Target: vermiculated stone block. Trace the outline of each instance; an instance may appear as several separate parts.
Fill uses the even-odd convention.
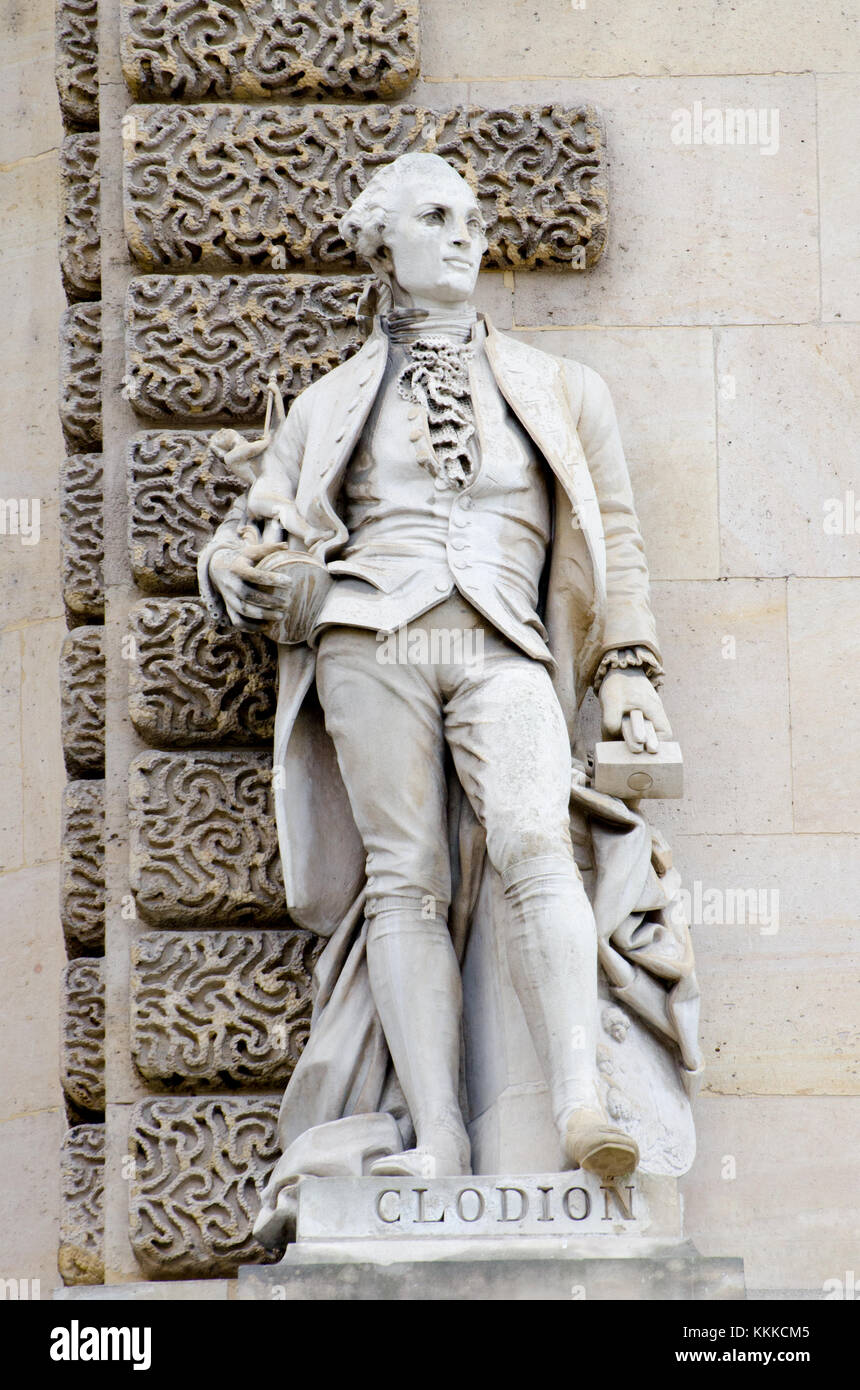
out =
[[[129,1144],[135,1173],[129,1185],[131,1245],[145,1273],[155,1277],[195,1277],[233,1275],[243,1262],[259,1263],[275,1257],[263,1252],[250,1233],[259,1208],[257,1185],[268,1173],[277,1158],[276,1124],[280,1098],[246,1096],[228,1099],[172,1098],[146,1100],[134,1107]]]
[[[272,741],[277,693],[277,648],[261,634],[219,629],[211,620],[202,601],[189,599],[150,599],[137,604],[129,617],[134,656],[129,665],[130,686],[129,705],[133,725],[145,740],[157,746],[185,746],[222,741],[247,743]]]
[[[225,463],[208,447],[213,432],[189,432],[152,431],[133,436],[127,454],[129,553],[136,584],[148,592],[197,593],[197,556],[229,510],[233,501],[246,490],[246,484],[230,473]]]
[[[65,123],[74,128],[81,126],[97,126],[99,117],[97,69],[98,63],[98,0],[56,0],[55,73],[61,111]]]
[[[76,1108],[87,1111],[102,1112],[105,1106],[105,998],[102,959],[82,959],[70,962],[63,971],[63,1004],[61,1042],[61,1078],[65,1094]]]
[[[99,136],[97,132],[67,135],[62,142],[60,156],[60,261],[64,284],[68,297],[74,299],[89,299],[99,295],[101,280],[100,240],[100,209]]]
[[[147,1080],[158,1085],[198,1091],[235,1086],[284,1087],[305,1045],[310,1025],[312,971],[324,942],[302,930],[285,931],[155,932],[143,933],[132,946],[132,1051],[137,1069]]]
[[[104,1279],[104,1218],[103,1201],[104,1179],[104,1126],[99,1124],[83,1124],[72,1128],[65,1134],[61,1154],[60,1240],[57,1262],[65,1285],[100,1284]]]
[[[484,265],[508,268],[557,265],[582,269],[597,262],[606,241],[608,212],[604,145],[601,117],[591,105],[500,108],[460,107],[440,112],[404,105],[349,107],[138,106],[129,111],[124,129],[126,227],[132,257],[145,269],[319,268],[324,271],[356,268],[356,259],[337,232],[339,219],[379,168],[406,153],[431,152],[442,157],[471,183],[484,214],[488,243]]]
[[[101,394],[101,304],[96,302],[73,305],[63,316],[61,327],[60,360],[60,417],[67,443],[72,451],[85,451],[95,445],[100,447],[102,436]]]
[[[146,753],[132,761],[129,777],[130,819],[130,882],[142,917],[156,924],[199,925],[286,923],[287,917],[271,786],[271,754],[267,752],[226,752]]]
[[[136,412],[155,417],[185,416],[213,419],[221,415],[245,418],[263,414],[267,379],[273,372],[287,400],[352,354],[363,342],[356,319],[357,301],[367,281],[358,277],[323,277],[292,275],[252,275],[217,278],[205,276],[157,276],[133,279],[127,298],[126,373],[128,397]]]
[[[97,775],[104,772],[105,728],[105,666],[103,644],[104,628],[99,626],[81,626],[69,633],[63,644],[60,661],[62,737],[66,767],[70,776]]]
[[[123,72],[135,97],[178,98],[188,101],[231,95],[239,97],[341,95],[393,97],[403,91],[417,73],[419,37],[417,0],[306,0],[299,6],[292,0],[178,0],[166,6],[162,0],[121,0]]]
[[[61,470],[60,520],[63,598],[70,619],[79,622],[104,617],[103,554],[103,488],[102,455],[98,453],[69,455]]]
[[[72,956],[102,950],[104,942],[105,908],[104,830],[105,824],[104,781],[94,779],[69,781],[63,791],[61,847],[61,916],[68,954]]]

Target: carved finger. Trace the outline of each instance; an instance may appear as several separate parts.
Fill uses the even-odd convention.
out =
[[[645,747],[645,751],[649,753],[657,753],[659,750],[659,741],[657,733],[651,719],[644,719],[645,736],[644,741]]]
[[[636,708],[629,711],[631,725],[631,729],[634,740],[638,743],[644,745],[646,738],[646,717],[641,709]]]
[[[643,752],[643,740],[635,738],[630,714],[625,714],[622,719],[621,724],[621,731],[628,748],[632,752]],[[641,711],[637,712],[641,715]]]

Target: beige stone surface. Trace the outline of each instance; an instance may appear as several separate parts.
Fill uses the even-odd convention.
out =
[[[781,927],[772,935],[770,913],[756,925],[703,925],[694,927],[693,937],[703,1001],[701,1039],[706,1068],[705,1091],[725,1095],[860,1095],[860,927]],[[759,901],[770,907],[770,898],[761,899],[759,885],[751,884]],[[720,901],[711,893],[710,906],[719,910]]]
[[[803,75],[791,77],[568,80],[475,84],[469,95],[493,106],[518,100],[558,102],[591,101],[604,111],[609,165],[610,233],[602,261],[588,273],[516,272],[515,321],[518,325],[775,323],[805,322],[818,316],[819,296],[814,77]],[[707,108],[779,110],[779,150],[770,157],[754,146],[675,145],[671,138],[673,112],[698,102]]]
[[[722,573],[730,575],[849,575],[857,572],[860,525],[860,485],[852,443],[857,427],[857,364],[860,357],[860,324],[815,325],[719,329],[716,335],[716,367],[719,387],[718,420]]]
[[[860,148],[860,79],[856,70],[852,75],[825,74],[816,78],[818,105],[817,122],[821,228],[822,316],[825,320],[860,320],[860,260],[857,253],[858,229],[860,225],[860,181],[846,173],[846,151]]]
[[[860,669],[860,579],[827,580],[793,579],[788,582],[788,626],[791,684],[791,706],[795,828],[800,831],[830,831],[857,832],[860,828],[860,749],[856,736],[858,673]]]
[[[0,807],[0,872],[8,872],[20,867],[23,855],[23,796],[21,754],[21,712],[20,691],[21,669],[21,633],[17,631],[0,633],[0,726],[4,732],[0,742],[0,785],[3,791]]]
[[[836,928],[857,929],[860,925],[860,896],[855,889],[860,876],[860,837],[843,834],[718,835],[678,833],[672,837],[673,858],[688,889],[698,880],[704,887],[755,889],[778,892],[778,931],[808,929],[813,932]]]
[[[580,360],[603,376],[612,392],[653,579],[716,579],[719,574],[718,511],[712,342],[709,329],[626,329],[517,332],[517,337],[551,353]]]
[[[59,618],[31,625],[22,631],[21,718],[21,757],[24,802],[23,836],[25,861],[29,864],[56,862],[58,855],[58,837],[64,769],[60,725],[60,693],[58,680],[47,679],[47,675],[58,670],[60,652],[65,633],[64,625]]]
[[[53,68],[54,31],[53,5],[41,0],[34,4],[28,0],[2,0],[0,7],[0,31],[3,37],[3,52],[0,61],[0,165],[36,155],[57,145],[61,136],[61,128],[58,104],[54,91]]]
[[[709,0],[685,0],[673,5],[656,5],[646,0],[589,0],[580,7],[569,0],[548,0],[538,8],[531,0],[507,0],[502,13],[497,0],[421,0],[423,77],[479,81],[488,77],[522,79],[536,75],[563,78],[576,74],[660,76],[665,73],[754,73],[780,71],[856,71],[860,65],[857,13],[839,0],[821,0],[813,6],[785,0],[776,13],[767,0],[746,0],[742,6],[715,5]]]
[[[703,1255],[742,1255],[749,1288],[814,1290],[820,1293],[825,1279],[844,1278],[845,1270],[856,1270],[860,1231],[856,1197],[860,1175],[860,1097],[725,1098],[705,1096],[697,1107],[699,1154],[694,1168],[682,1181],[686,1232]],[[732,1171],[733,1159],[735,1178],[721,1176]]]
[[[40,498],[40,532],[38,544],[24,544],[19,535],[0,535],[0,591],[3,597],[3,625],[62,613],[59,577],[58,476],[63,447],[57,411],[58,319],[65,305],[60,281],[56,245],[57,189],[56,152],[10,169],[0,168],[0,274],[4,322],[15,324],[15,331],[0,338],[0,432],[4,448],[0,493],[4,499]]]
[[[47,1109],[60,1105],[59,1062],[59,999],[60,972],[66,959],[58,923],[58,878],[56,864],[32,868],[26,868],[0,876],[3,906],[2,968],[0,982],[0,1119]]]
[[[41,1299],[50,1299],[53,1290],[60,1282],[57,1266],[60,1188],[59,1151],[66,1119],[59,1109],[25,1112],[0,1122],[0,1172],[4,1176],[0,1188],[0,1278],[39,1279]]]
[[[685,761],[685,795],[678,801],[662,801],[649,810],[649,818],[666,831],[757,834],[792,830],[785,583],[777,580],[738,580],[734,581],[657,583],[651,588],[666,676],[661,694]]]

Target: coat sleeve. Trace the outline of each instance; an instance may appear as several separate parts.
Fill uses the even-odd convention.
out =
[[[295,401],[262,457],[259,476],[272,480],[287,497],[295,496],[306,434],[306,406],[301,395]],[[221,624],[227,621],[222,598],[212,579],[209,565],[215,553],[221,550],[240,550],[244,547],[241,532],[251,519],[248,506],[249,490],[237,499],[209,542],[201,550],[197,564],[198,588],[212,618]]]
[[[648,568],[614,407],[608,387],[598,373],[582,365],[582,396],[577,429],[597,495],[604,530],[606,553],[606,614],[600,656],[616,648],[643,646],[652,651],[659,666],[661,659],[655,622],[650,603]]]

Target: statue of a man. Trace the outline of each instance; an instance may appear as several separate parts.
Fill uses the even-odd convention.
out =
[[[296,1178],[305,1172],[444,1176],[470,1173],[470,1145],[461,1108],[461,959],[482,866],[501,877],[509,969],[547,1085],[566,1162],[609,1179],[630,1173],[638,1162],[637,1142],[602,1107],[597,1085],[598,929],[574,856],[570,830],[571,771],[578,706],[590,686],[598,690],[605,736],[623,738],[631,752],[654,751],[671,732],[653,679],[661,670],[645,557],[610,394],[593,370],[517,342],[477,315],[471,300],[486,242],[479,205],[469,185],[438,155],[406,155],[377,172],[341,222],[341,234],[374,269],[380,289],[372,332],[361,351],[300,394],[263,455],[260,476],[200,557],[201,591],[238,628],[273,630],[290,596],[256,566],[274,522],[282,544],[325,567],[326,584],[301,641],[281,645],[275,788],[288,905],[293,919],[331,938],[320,963],[310,1039],[285,1095],[280,1134],[284,1154],[266,1191],[257,1233],[273,1244],[288,1226]],[[619,968],[611,978],[622,995],[638,969],[606,943]],[[682,1064],[695,1071],[694,1049],[680,1045]]]

